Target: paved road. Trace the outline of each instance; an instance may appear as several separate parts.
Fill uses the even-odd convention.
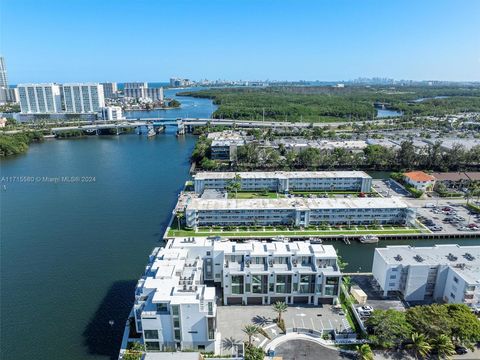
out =
[[[354,355],[339,352],[338,350],[328,348],[312,341],[300,340],[291,340],[278,345],[275,349],[275,356],[282,357],[283,360],[327,360],[350,359],[354,359]]]

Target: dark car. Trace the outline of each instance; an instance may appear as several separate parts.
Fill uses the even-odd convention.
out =
[[[457,345],[456,347],[455,345],[455,350],[456,354],[461,355],[466,354],[468,352],[466,348],[462,346]]]

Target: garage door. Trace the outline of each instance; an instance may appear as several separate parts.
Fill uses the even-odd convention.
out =
[[[294,303],[299,304],[308,304],[308,296],[296,296],[298,297],[294,297]]]
[[[333,298],[319,298],[318,300],[318,304],[333,304]]]
[[[285,297],[271,297],[270,299],[270,303],[273,304],[278,301],[279,302],[284,302],[286,301]]]
[[[262,305],[262,297],[248,297],[247,300],[247,304],[250,305]]]
[[[240,297],[227,297],[227,304],[230,305],[242,305],[242,298]]]

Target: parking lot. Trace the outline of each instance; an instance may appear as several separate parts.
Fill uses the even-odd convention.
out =
[[[239,342],[247,340],[247,337],[242,330],[245,325],[250,324],[254,324],[262,327],[269,335],[272,339],[281,332],[274,322],[277,315],[269,305],[261,306],[235,306],[230,305],[217,307],[217,326],[222,338],[222,344],[227,348],[229,343]],[[343,313],[333,309],[332,305],[315,306],[301,305],[298,306],[292,305],[288,307],[287,312],[282,314],[286,328],[298,328],[309,329],[321,332],[334,330],[341,331],[349,327],[347,319]],[[256,335],[253,340],[257,346],[262,346],[268,341],[262,335]]]
[[[454,234],[459,233],[471,233],[475,231],[480,231],[480,216],[473,213],[462,204],[446,200],[433,202],[423,201],[422,206],[417,208],[417,219],[432,232],[441,233],[450,233]]]

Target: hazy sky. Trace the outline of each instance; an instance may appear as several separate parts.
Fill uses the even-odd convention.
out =
[[[196,79],[206,78],[211,79],[341,80],[376,76],[403,79],[480,80],[480,0],[314,0],[222,0],[169,0],[0,0],[0,53],[5,57],[10,83],[56,81],[165,81],[174,76]]]

